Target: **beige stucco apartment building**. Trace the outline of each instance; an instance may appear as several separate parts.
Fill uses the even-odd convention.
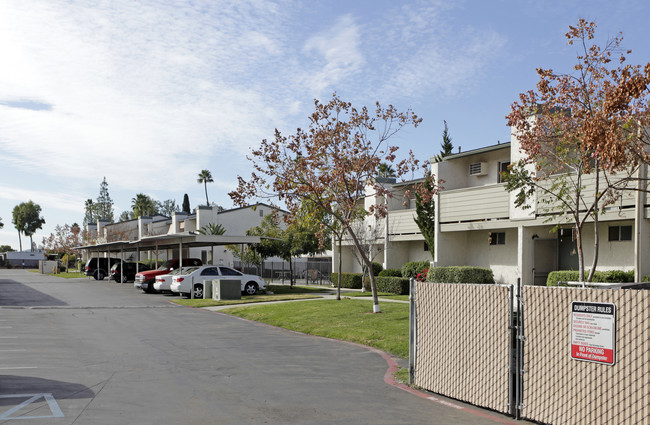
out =
[[[430,253],[414,220],[415,208],[413,200],[404,203],[404,192],[410,183],[387,183],[395,196],[387,201],[373,196],[372,191],[366,194],[366,207],[375,202],[388,202],[389,213],[385,220],[368,219],[364,225],[376,233],[374,258],[386,268],[398,268],[407,261],[431,260],[434,266],[466,265],[492,268],[497,283],[515,283],[519,277],[524,284],[545,284],[548,273],[554,270],[577,269],[578,259],[571,221],[557,210],[551,212],[537,195],[530,199],[530,209],[517,208],[514,201],[515,193],[509,193],[501,179],[501,172],[506,171],[509,164],[519,160],[521,156],[516,136],[509,142],[450,155],[438,161],[432,157],[431,171],[437,180],[443,180],[442,189],[435,197],[436,213],[436,242]],[[599,251],[598,270],[635,270],[637,282],[650,273],[650,207],[645,193],[628,191],[613,205],[609,205],[599,217]],[[337,270],[338,254],[343,257],[342,271],[358,272],[361,268],[354,259],[353,247],[347,243],[340,251],[334,249],[333,270]],[[593,221],[587,221],[583,231],[585,264],[588,268],[593,258],[594,234]],[[585,191],[593,190],[594,178],[585,178]],[[638,172],[647,176],[647,165]]]

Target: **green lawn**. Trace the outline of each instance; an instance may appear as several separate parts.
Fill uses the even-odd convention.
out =
[[[408,358],[409,314],[409,305],[400,303],[380,303],[382,314],[372,314],[372,301],[349,299],[329,300],[235,307],[221,310],[225,313],[309,334],[353,342],[374,347],[403,358]]]
[[[76,271],[72,272],[63,272],[54,274],[50,273],[46,275],[53,276],[63,278],[77,278],[86,277],[83,273]],[[38,270],[34,271],[38,273]]]
[[[378,292],[378,297],[395,300],[409,301],[409,295],[396,295],[392,293]],[[364,292],[350,292],[342,293],[341,297],[372,297],[372,293],[368,291]]]

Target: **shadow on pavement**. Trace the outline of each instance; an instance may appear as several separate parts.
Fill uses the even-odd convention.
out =
[[[68,304],[60,300],[18,282],[12,280],[0,279],[0,306],[67,306]]]
[[[15,405],[15,400],[11,398],[5,398],[1,397],[20,394],[51,394],[56,400],[71,399],[83,399],[92,398],[96,395],[92,390],[84,385],[59,381],[40,378],[22,376],[6,375],[0,375],[0,383],[2,383],[0,393],[0,406]]]

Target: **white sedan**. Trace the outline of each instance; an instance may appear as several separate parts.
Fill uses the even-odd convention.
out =
[[[237,280],[241,280],[241,291],[248,295],[252,295],[256,293],[258,289],[266,289],[266,282],[260,277],[255,275],[245,274],[229,267],[221,266],[202,266],[200,267],[191,267],[183,269],[185,274],[176,275],[172,277],[172,282],[170,286],[170,290],[175,293],[180,293],[186,296],[190,296],[192,290],[194,293],[194,298],[203,298],[203,281],[222,278]]]
[[[172,282],[172,278],[174,275],[185,274],[189,273],[193,268],[188,267],[184,267],[181,269],[176,269],[167,274],[156,276],[153,286],[154,289],[159,292],[166,291],[170,291],[171,284]]]

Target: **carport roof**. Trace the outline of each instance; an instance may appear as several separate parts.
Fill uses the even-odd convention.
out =
[[[262,237],[256,236],[207,235],[199,234],[192,232],[185,232],[183,233],[169,234],[153,236],[148,236],[136,241],[121,241],[109,242],[101,244],[80,246],[75,248],[81,250],[99,250],[103,251],[147,249],[161,249],[170,248],[182,245],[185,247],[195,247],[221,245],[234,245],[259,243]]]

